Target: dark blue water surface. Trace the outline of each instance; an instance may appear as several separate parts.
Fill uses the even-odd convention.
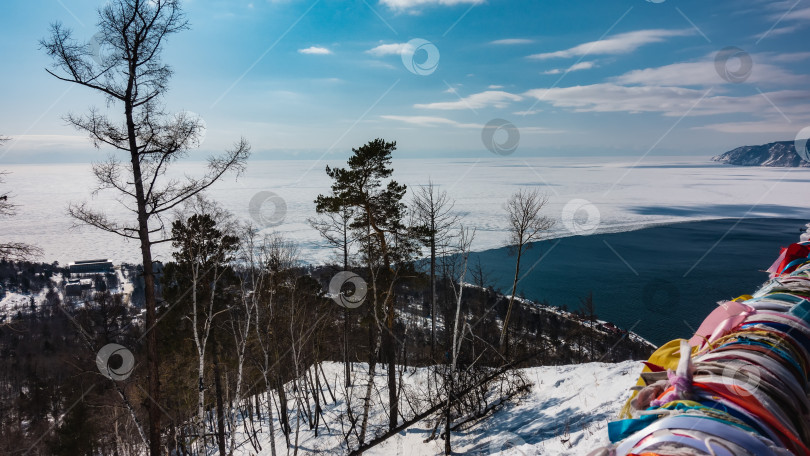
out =
[[[786,219],[727,219],[680,223],[628,232],[563,238],[536,243],[524,256],[521,268],[522,280],[518,283],[517,293],[535,301],[546,300],[552,305],[577,309],[582,298],[592,291],[598,317],[635,332],[658,345],[679,337],[689,338],[718,301],[752,293],[769,277],[764,271],[778,256],[780,247],[796,242],[806,220]],[[495,249],[471,254],[473,263],[479,257],[496,289],[506,293],[511,290],[515,258],[507,254],[507,249]]]

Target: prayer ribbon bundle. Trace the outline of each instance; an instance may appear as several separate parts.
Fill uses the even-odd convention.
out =
[[[769,269],[770,279],[753,295],[743,295],[731,301],[723,302],[707,316],[691,339],[676,339],[660,347],[646,362],[633,394],[622,412],[621,420],[610,423],[607,428],[612,445],[592,451],[589,456],[703,456],[810,456],[810,278],[810,242],[806,241],[783,248],[779,257]]]

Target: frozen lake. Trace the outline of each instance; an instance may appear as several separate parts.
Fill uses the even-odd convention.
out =
[[[648,157],[639,163],[629,157],[547,158],[488,157],[464,159],[394,159],[394,178],[412,188],[432,180],[456,200],[455,209],[463,215],[464,225],[477,228],[473,249],[479,251],[503,246],[507,236],[503,205],[509,195],[521,187],[538,187],[549,195],[546,215],[558,220],[552,236],[561,237],[576,234],[619,232],[664,223],[732,217],[759,217],[808,218],[807,184],[810,179],[810,169],[785,169],[738,167],[716,164],[699,157]],[[91,198],[93,180],[89,164],[60,164],[56,165],[0,165],[0,169],[10,171],[3,188],[12,190],[13,201],[20,206],[16,217],[1,220],[3,241],[22,241],[38,245],[45,251],[41,260],[64,263],[78,259],[107,258],[117,262],[139,262],[138,245],[88,227],[71,229],[72,221],[66,214],[67,203],[85,200],[115,216],[131,217],[111,198],[115,195],[102,193]],[[279,225],[264,228],[288,234],[301,244],[303,260],[311,262],[325,261],[330,255],[306,220],[314,215],[313,201],[317,195],[329,191],[330,182],[324,171],[325,165],[344,166],[346,161],[289,160],[285,161],[251,161],[246,173],[237,180],[230,176],[214,187],[208,194],[241,219],[250,220],[249,203],[258,192],[273,192],[285,201],[286,213],[273,212],[277,207],[269,203],[261,207],[264,219],[283,219]],[[173,168],[176,173],[200,174],[202,163],[189,162]],[[169,260],[168,245],[158,251],[157,259]]]

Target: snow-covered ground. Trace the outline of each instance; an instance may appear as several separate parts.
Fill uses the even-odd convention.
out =
[[[529,368],[520,370],[532,384],[530,392],[509,403],[475,425],[452,435],[453,450],[458,454],[509,455],[582,455],[597,447],[608,443],[606,425],[616,417],[630,394],[629,388],[634,384],[642,366],[636,360],[615,364],[597,363]],[[318,438],[301,422],[298,454],[346,454],[337,418],[345,409],[345,393],[342,387],[333,386],[342,375],[342,365],[338,363],[323,363],[324,374],[329,380],[337,401],[333,402],[324,388],[328,402],[322,405],[330,430],[321,425]],[[370,455],[426,456],[443,454],[444,442],[438,439],[428,440],[435,425],[434,416],[412,426],[364,453]],[[384,410],[378,405],[382,399],[387,397],[385,372],[378,369],[373,396],[378,399],[372,411],[370,422],[383,426],[387,421]],[[241,446],[235,454],[246,456],[254,455],[269,456],[271,452],[266,423],[258,437],[261,448],[258,452],[248,442]],[[404,378],[404,389],[424,389],[426,369],[409,369]],[[354,372],[356,379],[352,394],[356,408],[361,404],[360,398],[365,391],[365,370],[363,365],[356,365]],[[276,448],[279,455],[288,454],[284,439],[276,422]],[[291,413],[291,426],[295,429],[295,415]],[[237,442],[245,440],[244,433],[239,433]]]
[[[555,228],[556,237],[578,233],[620,231],[676,221],[747,216],[805,217],[807,204],[804,188],[810,176],[810,168],[791,169],[726,166],[711,162],[706,157],[646,157],[640,161],[633,157],[546,158],[510,156],[461,159],[394,159],[394,178],[411,187],[427,184],[429,178],[456,200],[455,209],[464,215],[465,226],[477,228],[473,251],[503,246],[506,237],[503,205],[510,194],[520,187],[538,187],[550,196],[546,214],[559,221]],[[138,245],[92,229],[71,229],[72,222],[65,213],[68,202],[88,201],[113,216],[133,217],[112,201],[112,195],[102,193],[91,200],[92,175],[88,164],[61,164],[57,165],[4,165],[3,169],[10,171],[3,188],[12,189],[14,202],[20,205],[18,215],[4,221],[4,239],[31,242],[44,248],[44,260],[65,262],[90,258],[108,258],[117,264],[123,261],[138,262]],[[323,160],[253,161],[238,182],[228,176],[209,193],[242,220],[250,220],[249,206],[253,197],[266,221],[282,223],[266,228],[288,234],[302,244],[302,258],[312,262],[324,260],[330,253],[321,246],[317,232],[308,225],[307,218],[314,216],[314,197],[329,191],[330,181],[323,171],[326,165],[345,166],[345,160]],[[202,169],[199,163],[185,163],[174,169],[175,173],[197,174]],[[279,199],[265,198],[258,192],[273,192],[283,199],[286,209],[282,210],[273,203]],[[169,246],[164,244],[158,257],[167,261]],[[576,215],[573,220],[563,220],[563,212]]]

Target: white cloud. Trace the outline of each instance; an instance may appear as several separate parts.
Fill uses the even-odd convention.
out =
[[[793,52],[795,53],[768,54],[764,54],[769,61],[777,63],[794,63],[798,61],[806,60],[810,58],[810,52]]]
[[[501,39],[489,42],[489,44],[498,45],[513,45],[530,44],[535,41],[530,39],[514,38],[510,39]]]
[[[784,20],[810,20],[810,8],[805,8],[803,9],[795,10],[791,11],[784,16]],[[781,13],[773,16],[777,18],[781,17]]]
[[[478,109],[487,107],[504,108],[511,102],[517,101],[521,101],[523,97],[503,91],[486,91],[480,93],[474,94],[456,101],[448,102],[439,102],[424,104],[414,104],[415,108],[443,110]]]
[[[380,0],[380,4],[395,10],[407,10],[420,7],[441,6],[454,6],[464,4],[471,4],[475,5],[483,3],[486,0]]]
[[[710,86],[728,83],[718,74],[714,60],[715,54],[711,54],[701,61],[676,63],[659,67],[634,70],[617,77],[612,80],[620,84],[631,85],[637,84],[655,86]],[[794,74],[768,62],[773,61],[780,61],[784,57],[765,54],[755,54],[750,56],[753,63],[750,70],[750,75],[744,80],[748,83],[753,83],[766,86],[800,84],[807,83],[810,79],[807,75]],[[740,71],[740,62],[736,59],[731,59],[727,64],[729,71]],[[789,61],[802,60],[803,54],[793,54]]]
[[[496,85],[492,84],[494,85],[490,85],[489,84],[488,89],[496,90],[498,89],[502,89],[505,87],[501,85]]]
[[[319,55],[327,55],[332,54],[332,51],[326,48],[322,47],[315,46],[311,46],[311,47],[303,49],[299,49],[298,52],[302,54]]]
[[[513,112],[513,114],[523,116],[536,114],[542,112],[542,110],[534,109],[530,110],[526,110]]]
[[[787,135],[786,138],[790,139],[796,135],[797,131],[796,122],[787,123],[782,117],[773,119],[757,121],[716,123],[695,127],[692,129],[701,130],[710,130],[725,133],[745,134],[752,133],[768,133],[775,134],[779,133]]]
[[[801,28],[800,24],[792,24],[794,25],[789,25],[766,30],[753,36],[758,40],[764,39],[770,36],[770,37],[788,34],[792,33]]]
[[[399,55],[408,43],[392,43],[390,44],[382,44],[375,47],[364,52],[380,57],[388,55]]]
[[[380,116],[385,119],[398,121],[414,125],[425,127],[430,127],[449,126],[457,128],[473,128],[478,129],[483,128],[483,125],[477,124],[461,123],[447,118],[431,116],[407,116],[385,115]]]
[[[690,29],[681,30],[649,29],[624,33],[612,36],[601,40],[584,43],[565,50],[530,55],[529,58],[540,60],[554,58],[565,58],[577,56],[592,55],[609,55],[624,54],[632,52],[644,45],[654,43],[662,42],[671,37],[692,35],[695,31]]]
[[[6,136],[11,140],[0,151],[10,152],[16,150],[33,150],[48,149],[69,148],[73,149],[78,148],[88,148],[91,142],[86,136],[72,135],[51,135],[21,134],[17,135],[11,134]]]
[[[694,116],[749,113],[755,115],[771,114],[776,112],[774,105],[785,115],[804,115],[807,111],[807,104],[810,100],[810,91],[784,90],[738,97],[726,96],[708,90],[677,87],[649,86],[625,86],[612,83],[601,83],[591,85],[529,90],[524,95],[552,105],[559,108],[569,108],[576,112],[620,112],[635,113],[650,112],[659,113],[665,116],[679,116],[687,114]]]
[[[596,63],[592,61],[582,61],[584,62],[579,62],[571,66],[567,70],[559,69],[559,68],[548,70],[542,73],[548,75],[559,74],[563,72],[571,72],[575,71],[591,69],[596,67]]]

